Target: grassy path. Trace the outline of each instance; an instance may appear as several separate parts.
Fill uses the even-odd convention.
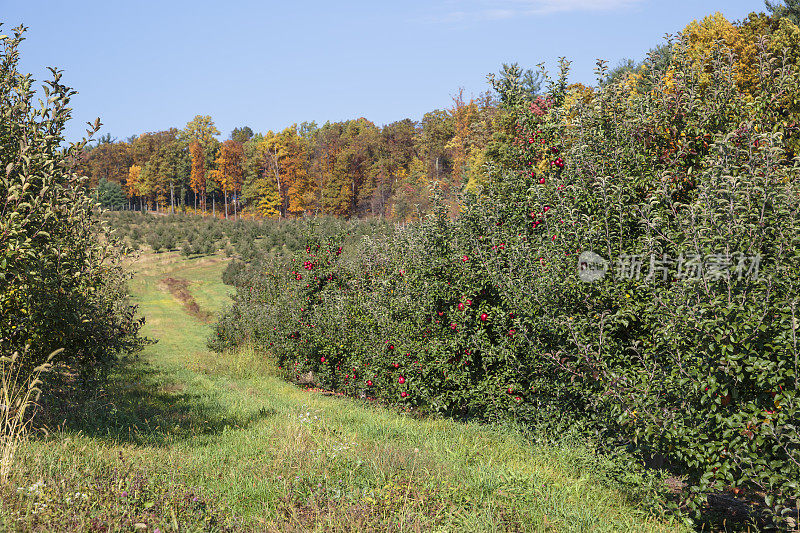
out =
[[[147,320],[146,334],[160,341],[146,350],[139,362],[121,368],[109,388],[97,401],[73,412],[63,430],[29,443],[20,452],[17,476],[0,509],[0,527],[27,530],[78,529],[161,531],[218,530],[319,531],[673,531],[677,526],[646,517],[615,490],[605,489],[593,472],[591,453],[578,446],[556,447],[532,444],[513,431],[445,420],[418,420],[357,401],[311,393],[272,377],[268,361],[249,351],[219,355],[204,348],[210,327],[188,313],[160,280],[169,277],[190,280],[188,289],[201,308],[215,313],[226,304],[228,288],[219,279],[225,264],[221,258],[181,259],[176,253],[141,257],[131,289]]]

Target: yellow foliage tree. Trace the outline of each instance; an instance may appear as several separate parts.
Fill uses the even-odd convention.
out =
[[[128,197],[132,199],[137,196],[140,197],[140,208],[141,206],[141,171],[142,171],[141,167],[137,165],[132,165],[128,171],[128,175],[125,186]]]
[[[274,178],[280,201],[280,208],[282,216],[295,215],[300,215],[312,208],[314,201],[314,183],[309,179],[308,164],[310,148],[308,140],[298,134],[296,126],[291,126],[277,134],[269,132],[264,139],[264,148],[267,160],[267,167]]]
[[[126,191],[129,197],[138,196],[139,194],[139,181],[141,173],[141,167],[137,165],[134,165],[129,168],[128,175],[126,183]]]
[[[193,141],[198,141],[203,148],[207,148],[214,138],[215,135],[219,135],[220,133],[215,126],[213,119],[209,116],[197,115],[188,123],[180,133],[180,137],[184,140],[185,146]]]
[[[764,49],[784,55],[788,63],[796,63],[800,55],[800,30],[787,18],[780,19],[760,13],[751,13],[742,23],[731,23],[719,12],[699,20],[692,21],[683,31],[684,41],[687,45],[687,54],[697,65],[703,84],[709,84],[713,69],[712,62],[714,57],[721,54],[727,55],[731,63],[736,83],[743,92],[752,95],[759,91],[761,83],[772,76],[772,66],[759,63],[759,50]]]
[[[256,214],[263,217],[276,217],[280,216],[280,197],[277,191],[277,187],[269,172],[266,172],[250,182],[247,186],[246,194],[252,198],[251,203]]]

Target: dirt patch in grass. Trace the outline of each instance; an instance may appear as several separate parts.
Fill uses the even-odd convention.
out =
[[[183,392],[186,388],[185,384],[179,383],[169,383],[171,384],[166,384],[161,387],[161,391],[167,394],[175,394]]]
[[[181,302],[187,312],[198,319],[205,323],[210,323],[214,320],[212,314],[202,309],[188,290],[189,281],[184,279],[178,278],[168,277],[161,280],[161,284],[177,299]]]

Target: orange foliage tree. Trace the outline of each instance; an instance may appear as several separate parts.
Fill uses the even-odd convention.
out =
[[[464,99],[462,88],[453,99],[454,105],[449,113],[452,117],[453,131],[453,136],[446,145],[451,157],[453,165],[450,181],[457,186],[465,182],[474,181],[484,161],[483,155],[484,149],[491,138],[493,130],[492,121],[496,111],[496,102],[489,91],[478,98],[470,98],[469,102]]]
[[[220,187],[223,191],[225,207],[225,217],[228,218],[228,194],[232,193],[234,197],[234,216],[238,213],[235,199],[241,190],[243,174],[242,164],[243,160],[243,148],[241,143],[232,140],[228,140],[222,143],[216,162],[216,169],[211,171],[212,178]]]
[[[195,210],[197,210],[197,195],[200,194],[200,205],[202,210],[205,211],[206,203],[206,193],[205,158],[204,150],[198,141],[194,140],[189,147],[191,159],[191,164],[190,185],[195,194]]]

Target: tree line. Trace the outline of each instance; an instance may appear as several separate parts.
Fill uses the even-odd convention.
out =
[[[118,209],[192,211],[236,218],[243,212],[259,217],[292,218],[308,215],[331,215],[341,217],[380,216],[402,221],[417,220],[431,205],[430,188],[435,182],[453,213],[457,213],[459,192],[482,184],[486,160],[492,160],[508,141],[498,95],[512,87],[533,102],[555,83],[542,72],[535,72],[511,63],[488,77],[495,90],[467,99],[462,89],[453,97],[453,106],[428,112],[418,122],[407,118],[380,127],[365,118],[325,123],[301,122],[276,132],[256,133],[248,126],[236,127],[224,141],[211,116],[197,115],[183,127],[132,136],[119,142],[107,134],[85,148],[77,163],[77,172],[88,177],[98,200],[107,207]],[[768,38],[770,49],[791,55],[800,36],[794,30],[799,10],[793,2],[782,6],[766,5],[773,16],[753,13],[741,22],[730,22],[720,12],[690,23],[683,31],[683,45],[699,70],[707,70],[708,61],[727,50],[735,53],[734,77],[749,98],[757,88],[758,73],[766,67],[754,61],[760,41]],[[642,82],[643,63],[625,59],[607,73],[602,85],[617,81],[630,88]],[[666,68],[674,52],[670,40],[650,50],[646,57]],[[590,95],[599,88],[570,83],[570,93]],[[702,72],[706,84],[713,73]]]
[[[313,214],[324,214],[342,217],[379,216],[408,221],[429,207],[428,189],[436,181],[447,199],[453,199],[461,188],[477,186],[486,151],[496,130],[497,102],[491,93],[466,99],[462,90],[454,97],[452,108],[427,112],[419,122],[407,118],[380,127],[365,118],[325,123],[301,122],[277,132],[255,133],[249,126],[236,127],[225,141],[217,139],[220,134],[211,116],[197,116],[180,129],[144,133],[119,142],[106,135],[86,147],[78,163],[78,171],[89,178],[99,198],[107,207],[141,210],[183,211],[188,210],[236,218],[243,212],[260,217],[289,218]]]

